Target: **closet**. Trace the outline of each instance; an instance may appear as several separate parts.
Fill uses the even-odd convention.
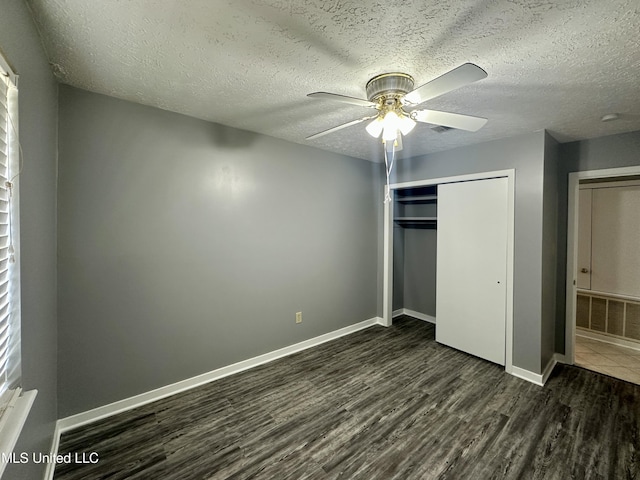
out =
[[[395,261],[402,257],[403,301],[417,302],[414,297],[435,298],[436,341],[505,366],[506,340],[508,205],[508,179],[503,177],[440,184],[416,188],[398,189],[395,196],[394,219],[396,225],[394,242],[402,242],[397,248],[402,249],[402,255],[394,255]],[[432,235],[435,251],[423,251],[424,257],[435,256],[435,272],[433,285],[423,281],[419,286],[411,285],[413,264],[424,262],[421,252],[416,252],[410,239],[423,234],[423,243],[428,246],[427,235]],[[404,305],[406,310],[414,310]]]
[[[436,314],[436,274],[437,230],[437,185],[417,188],[400,190],[395,194],[394,235],[394,287],[395,293],[394,308],[402,308],[408,314],[424,320],[434,321]]]

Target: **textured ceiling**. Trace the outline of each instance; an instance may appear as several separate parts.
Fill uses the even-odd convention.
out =
[[[413,75],[418,86],[466,62],[474,62],[488,72],[488,78],[430,101],[425,107],[489,118],[489,122],[476,133],[452,130],[440,134],[421,123],[405,140],[402,156],[413,156],[547,128],[561,142],[583,139],[640,129],[640,2],[636,0],[468,0],[445,1],[365,0],[186,0],[28,0],[56,76],[61,82],[85,89],[348,155],[379,161],[383,147],[365,133],[363,123],[311,141],[304,141],[308,135],[372,113],[367,108],[306,98],[307,92],[326,91],[363,98],[366,81],[377,74],[396,70]],[[603,123],[599,117],[612,112],[620,114],[619,120]]]

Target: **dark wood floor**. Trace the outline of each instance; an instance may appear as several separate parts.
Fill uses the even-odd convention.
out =
[[[640,386],[575,367],[558,366],[544,389],[504,373],[501,367],[435,343],[433,325],[402,317],[391,329],[377,326],[245,372],[64,434],[59,452],[98,452],[100,460],[96,465],[58,465],[55,480],[84,479],[305,479],[314,480],[337,479],[640,479]]]

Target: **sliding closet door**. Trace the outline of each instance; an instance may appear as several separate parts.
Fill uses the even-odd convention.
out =
[[[498,178],[440,185],[438,191],[437,262],[436,327],[436,341],[502,365],[505,364],[506,296],[507,224],[508,178]]]

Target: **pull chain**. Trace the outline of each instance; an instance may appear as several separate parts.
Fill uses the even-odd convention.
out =
[[[391,150],[391,160],[389,163],[388,155],[388,151],[387,143],[383,142],[384,149],[384,153],[386,176],[386,183],[384,203],[388,203],[391,201],[390,190],[390,175],[394,165],[395,155],[395,142],[391,142],[391,147],[389,150]]]

